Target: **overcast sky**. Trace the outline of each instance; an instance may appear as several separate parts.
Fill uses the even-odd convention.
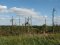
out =
[[[57,22],[54,22],[59,24],[60,23],[59,21],[60,21],[60,19],[59,19],[60,17],[59,16],[60,16],[60,0],[0,0],[0,17],[1,19],[0,19],[0,25],[8,25],[11,24],[11,23],[9,19],[11,19],[12,16],[14,16],[14,18],[16,18],[16,20],[14,20],[15,21],[14,24],[18,24],[18,20],[17,19],[20,16],[22,25],[24,23],[24,19],[25,19],[24,17],[31,17],[32,16],[32,23],[33,25],[41,25],[44,24],[45,21],[44,20],[45,20],[45,16],[47,20],[47,23],[48,25],[51,25],[52,22],[51,22],[51,17],[52,17],[52,9],[55,8],[56,11],[55,11],[55,17],[59,17],[59,18],[56,19],[56,18],[55,18],[55,21],[57,20]],[[8,19],[8,18],[10,18]]]

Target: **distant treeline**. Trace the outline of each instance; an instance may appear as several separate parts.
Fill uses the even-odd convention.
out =
[[[52,27],[53,26],[44,26],[46,25],[38,26],[18,26],[14,25],[16,26],[0,26],[0,35],[18,35],[27,33],[34,34],[41,34],[45,32],[46,33],[52,33],[53,32]],[[60,33],[60,26],[56,25],[55,27],[54,25],[54,33]]]

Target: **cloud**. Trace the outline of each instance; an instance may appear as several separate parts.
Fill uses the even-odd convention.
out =
[[[26,16],[32,16],[34,18],[39,18],[43,16],[39,16],[40,14],[33,9],[23,8],[12,7],[10,10],[12,11],[10,12],[13,12],[17,14],[17,15]]]
[[[23,17],[31,17],[31,15],[33,19],[32,18],[33,22],[32,20],[32,24],[35,19],[35,22],[33,23],[38,24],[39,23],[40,25],[40,20],[44,21],[43,20],[44,17],[40,14],[42,13],[36,11],[35,9],[23,8],[19,8],[15,7],[9,8],[6,6],[0,5],[0,15],[2,13],[4,16],[3,18],[3,15],[0,20],[6,21],[7,23],[7,19],[10,20],[12,18],[10,17],[11,15],[10,16],[11,12],[14,16],[13,12],[14,13],[17,15],[22,17],[19,18],[21,19],[21,23],[24,22],[25,18]],[[15,16],[14,20],[15,18],[18,23],[17,19],[20,19],[18,18],[20,17],[16,18]],[[5,15],[5,13],[9,13],[8,14]],[[9,16],[7,17],[5,17],[7,15]],[[22,20],[22,18],[23,18],[23,19]]]
[[[0,13],[4,13],[8,12],[7,7],[8,6],[4,6],[0,5]]]
[[[10,13],[15,13],[17,15],[28,17],[32,16],[32,18],[34,18],[39,19],[43,17],[44,16],[39,16],[41,15],[40,12],[35,11],[35,9],[24,8],[20,8],[14,7],[8,9],[8,7],[6,6],[0,5],[0,14],[3,13],[1,14]]]
[[[0,10],[8,9],[7,8],[7,6],[4,6],[0,5]]]

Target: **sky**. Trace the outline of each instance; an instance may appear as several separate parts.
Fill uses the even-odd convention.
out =
[[[17,17],[18,19],[20,15],[21,20],[21,24],[24,24],[25,17],[31,17],[32,15],[32,24],[35,25],[43,25],[45,22],[45,17],[47,21],[46,20],[47,25],[51,25],[52,23],[51,19],[52,21],[52,11],[54,7],[55,9],[55,23],[56,23],[60,24],[59,19],[60,21],[60,0],[0,0],[0,25],[7,25],[11,24],[10,20],[13,15],[15,19],[14,22],[15,20],[14,24],[18,24],[18,22]],[[57,23],[56,21],[57,19]]]

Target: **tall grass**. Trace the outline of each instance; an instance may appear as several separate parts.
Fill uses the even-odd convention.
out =
[[[0,45],[60,45],[60,37],[59,39],[60,35],[59,37],[60,34],[53,34],[46,36],[42,34],[43,35],[27,35],[29,34],[25,35],[15,36],[1,36],[0,39]]]

